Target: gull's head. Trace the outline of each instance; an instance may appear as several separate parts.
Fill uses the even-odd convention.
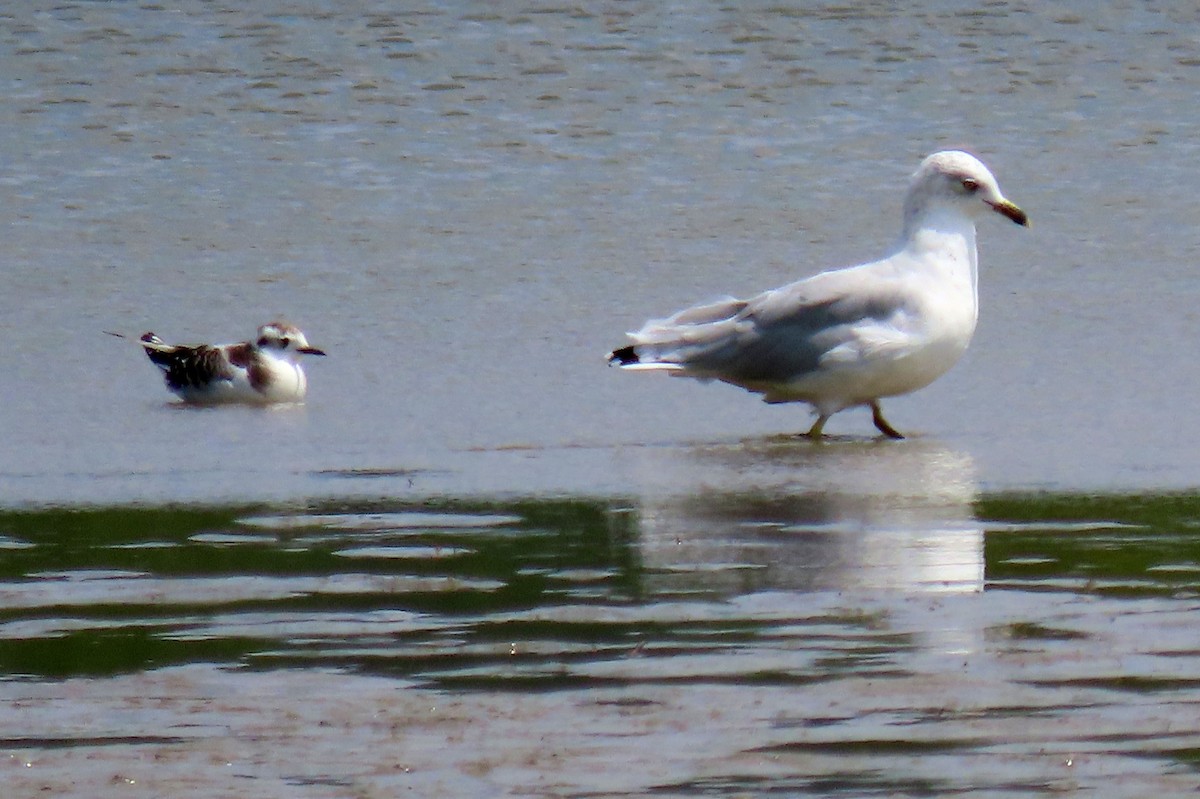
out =
[[[954,210],[976,221],[985,211],[994,211],[1023,226],[1028,226],[1027,216],[1018,206],[1004,197],[994,176],[980,160],[963,151],[941,151],[927,157],[913,176],[905,203],[906,230],[927,214],[941,211]]]
[[[262,326],[258,330],[256,345],[259,349],[270,352],[278,357],[295,357],[301,354],[318,355],[325,355],[324,351],[310,346],[303,332],[293,325],[280,321],[275,321]]]

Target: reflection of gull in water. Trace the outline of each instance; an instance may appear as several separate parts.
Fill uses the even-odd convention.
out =
[[[981,590],[984,576],[982,530],[972,511],[977,489],[971,456],[926,440],[899,449],[867,443],[815,452],[790,440],[771,439],[688,451],[692,457],[679,457],[679,451],[645,453],[648,479],[637,507],[641,557],[656,590],[725,590],[735,593],[773,589],[860,592],[968,592]]]
[[[775,607],[774,613],[803,613],[802,608],[839,608],[893,619],[916,612],[920,619],[897,622],[900,630],[924,629],[920,645],[936,656],[974,651],[981,645],[974,603],[964,598],[982,590],[984,582],[983,531],[972,511],[977,489],[971,456],[930,441],[915,441],[900,449],[876,442],[814,450],[791,439],[768,439],[732,445],[641,452],[646,478],[635,511],[645,590],[659,596],[718,593],[732,600],[755,593],[748,606]],[[913,597],[940,597],[939,602],[912,602]],[[799,602],[786,594],[802,591]]]

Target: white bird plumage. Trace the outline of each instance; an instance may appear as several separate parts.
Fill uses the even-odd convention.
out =
[[[264,404],[301,402],[307,394],[307,379],[298,359],[303,355],[326,355],[322,350],[310,346],[303,332],[290,323],[275,321],[259,327],[256,340],[224,345],[169,345],[150,331],[142,335],[140,341],[148,357],[163,373],[167,388],[188,403],[197,404],[243,403]]]
[[[628,334],[634,343],[609,353],[609,362],[627,369],[665,371],[676,376],[720,380],[761,394],[767,403],[807,402],[818,416],[807,435],[818,438],[831,414],[855,406],[870,406],[876,427],[888,437],[903,438],[883,417],[878,400],[922,389],[949,369],[967,348],[975,329],[978,311],[975,223],[985,212],[998,212],[1021,226],[1029,225],[1025,212],[1004,197],[992,173],[976,157],[961,151],[941,151],[926,158],[914,174],[905,200],[903,235],[899,249],[881,261],[825,272],[745,300],[730,299],[687,309]]]

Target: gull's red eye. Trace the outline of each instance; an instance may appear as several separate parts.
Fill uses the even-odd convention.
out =
[[[962,187],[968,192],[973,193],[979,189],[979,182],[971,178],[962,178],[961,183]]]

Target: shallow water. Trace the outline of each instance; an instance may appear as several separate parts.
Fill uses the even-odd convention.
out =
[[[1184,489],[1200,483],[1200,426],[1185,423],[1200,377],[1183,363],[1194,332],[1192,265],[1200,243],[1191,210],[1198,147],[1192,134],[1200,52],[1183,11],[1146,4],[1098,12],[1089,3],[1038,10],[1000,1],[973,12],[931,1],[902,16],[884,4],[797,9],[776,4],[432,5],[408,8],[274,2],[244,10],[99,3],[30,4],[0,19],[0,184],[4,189],[6,291],[0,293],[0,435],[13,455],[0,470],[0,504],[220,501],[423,493],[589,493],[638,490],[615,461],[625,447],[735,441],[808,429],[802,406],[768,407],[738,389],[608,371],[601,356],[646,319],[716,295],[752,293],[825,268],[880,256],[896,234],[906,177],[930,150],[961,145],[979,152],[1034,223],[1027,231],[998,218],[980,228],[982,322],[965,361],[927,391],[885,403],[893,424],[970,456],[986,489]],[[311,364],[308,407],[276,412],[179,412],[136,346],[101,333],[154,330],[170,341],[238,340],[275,314],[292,318],[331,356]],[[837,416],[831,432],[862,438],[874,432],[860,411]]]
[[[1200,76],[1197,11],[1166,5],[947,3],[829,5],[664,3],[302,4],[278,0],[241,6],[31,2],[0,14],[0,212],[5,238],[0,314],[0,694],[6,796],[599,796],[1176,794],[1197,789],[1195,486],[1200,485],[1200,427],[1189,421],[1200,378],[1190,355],[1196,325],[1195,102]],[[735,389],[607,371],[601,356],[644,320],[717,295],[744,294],[882,254],[896,234],[905,179],[926,153],[949,146],[975,150],[1034,221],[1029,231],[997,219],[981,225],[981,327],[964,361],[931,388],[885,405],[907,442],[877,442],[865,413],[837,415],[821,447],[794,438],[811,423],[802,407],[768,407]],[[277,314],[295,320],[329,356],[309,365],[309,403],[275,410],[178,408],[134,344],[102,333],[155,331],[170,341],[236,340]]]
[[[395,505],[9,512],[0,517],[5,552],[0,629],[10,795],[239,796],[638,796],[1059,794],[1073,790],[1118,796],[1173,795],[1200,788],[1200,689],[1193,619],[1200,606],[1199,502],[1194,497],[1088,496],[876,497],[898,511],[889,519],[853,500],[738,492],[665,501],[576,499]]]

